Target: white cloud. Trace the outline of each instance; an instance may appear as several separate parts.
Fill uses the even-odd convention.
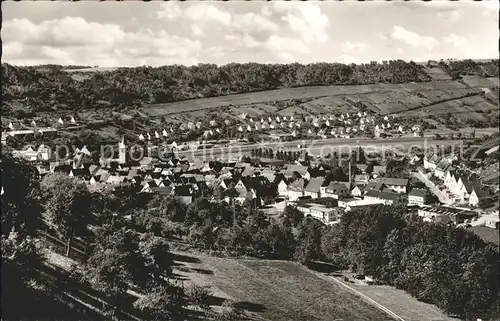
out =
[[[193,35],[198,36],[203,36],[205,33],[199,26],[195,24],[191,24],[191,31]]]
[[[461,11],[457,9],[457,10],[448,11],[438,12],[437,14],[438,18],[449,21],[453,22],[453,23],[458,21],[462,18],[463,14],[463,11]]]
[[[248,32],[249,30],[260,31],[274,32],[278,32],[280,29],[278,25],[267,18],[263,16],[257,14],[251,13],[247,13],[245,14],[235,15],[233,22],[232,27],[238,30],[244,30]]]
[[[272,35],[267,41],[265,47],[274,52],[295,52],[303,54],[306,54],[311,52],[310,48],[305,43],[298,39],[286,37],[281,37],[276,35]]]
[[[148,29],[137,32],[125,32],[119,25],[88,22],[82,18],[67,17],[35,24],[25,19],[16,19],[5,21],[2,30],[2,35],[5,49],[3,59],[12,63],[25,64],[26,61],[33,61],[37,63],[72,64],[83,64],[107,66],[127,66],[140,64],[159,65],[173,63],[183,63],[190,64],[196,61],[201,48],[201,42],[169,34],[165,31],[154,32]]]
[[[182,11],[178,3],[178,2],[173,1],[169,1],[167,2],[163,2],[161,5],[161,10],[157,12],[157,17],[158,19],[162,19],[166,18],[170,20],[174,20],[179,18],[181,16],[182,12]]]
[[[393,26],[392,33],[391,31],[390,37],[393,39],[415,47],[423,47],[427,49],[427,50],[431,50],[436,47],[439,43],[435,38],[428,36],[422,36],[414,32],[406,30],[406,29],[400,26]]]
[[[278,1],[274,3],[274,8],[277,13],[286,13],[281,19],[286,22],[292,31],[300,35],[303,41],[308,42],[313,42],[317,41],[323,43],[327,41],[329,37],[327,30],[329,24],[329,20],[327,15],[323,13],[321,9],[318,5],[311,2],[290,2]]]
[[[467,45],[468,43],[467,38],[466,38],[453,33],[445,37],[444,38],[444,42],[447,43],[451,44],[457,47],[462,47]]]
[[[198,3],[194,5],[187,8],[185,12],[186,17],[193,21],[200,22],[215,22],[227,27],[229,27],[231,23],[231,14],[227,11],[223,10],[212,4]]]
[[[363,51],[367,49],[368,45],[364,43],[355,43],[350,41],[346,41],[341,46],[343,51]]]
[[[2,49],[4,57],[7,56],[7,57],[14,56],[18,56],[22,54],[23,50],[22,44],[18,42],[11,42],[9,43],[3,44],[3,48]]]

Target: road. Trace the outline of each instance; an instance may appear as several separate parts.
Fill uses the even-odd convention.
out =
[[[222,146],[204,150],[182,151],[176,152],[180,156],[184,156],[189,159],[207,159],[205,160],[236,158],[249,153],[252,149],[261,148],[271,148],[276,151],[278,150],[295,151],[306,151],[310,155],[326,155],[333,152],[348,152],[360,146],[364,148],[365,152],[374,152],[382,149],[393,150],[398,150],[404,152],[412,149],[418,147],[426,148],[430,146],[443,146],[458,145],[464,142],[464,140],[435,140],[423,137],[400,137],[402,138],[384,139],[322,139],[313,141],[299,140],[288,142],[268,142],[256,144]]]
[[[430,189],[433,194],[437,196],[440,202],[444,204],[450,204],[453,202],[442,192],[426,177],[420,173],[418,172],[412,172],[412,175],[418,179],[422,182]]]

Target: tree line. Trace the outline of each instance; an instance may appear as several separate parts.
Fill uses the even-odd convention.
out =
[[[165,103],[205,97],[210,97],[288,87],[316,85],[352,85],[382,83],[400,83],[430,81],[430,77],[424,70],[423,66],[400,60],[393,60],[380,63],[373,62],[368,64],[348,65],[338,63],[288,64],[265,64],[249,63],[241,64],[233,63],[221,66],[210,64],[201,64],[191,67],[176,65],[155,67],[119,68],[113,71],[86,73],[83,77],[75,78],[75,73],[68,73],[56,66],[46,66],[20,67],[2,63],[2,86],[4,102],[20,100],[33,111],[99,109],[131,107],[137,107],[147,103]]]

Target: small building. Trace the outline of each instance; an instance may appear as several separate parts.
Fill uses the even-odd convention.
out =
[[[489,192],[480,185],[475,183],[472,187],[472,192],[470,193],[469,200],[468,202],[470,206],[475,206],[473,207],[479,206],[486,200],[491,197],[490,196]]]
[[[325,197],[330,197],[336,199],[341,199],[349,196],[349,190],[346,185],[338,182],[330,182],[330,183],[325,190]]]
[[[422,206],[426,205],[427,195],[427,191],[424,189],[419,189],[415,188],[411,190],[411,191],[408,195],[408,205],[413,205]]]
[[[463,223],[467,220],[471,220],[477,217],[479,215],[475,212],[458,208],[442,206],[424,206],[426,207],[419,208],[417,213],[421,217],[423,217],[424,221],[435,221],[432,219],[443,216],[447,216],[454,224],[459,224]]]
[[[295,201],[304,196],[304,187],[305,183],[304,179],[300,178],[301,179],[297,179],[289,184],[287,190],[288,199],[291,201]]]
[[[374,181],[382,183],[390,189],[397,193],[402,193],[406,194],[407,192],[409,182],[408,179],[388,178],[378,178]]]
[[[321,177],[317,177],[311,179],[304,190],[304,196],[311,196],[311,198],[320,198],[321,196],[321,187],[323,184],[325,180],[325,178]]]
[[[380,201],[380,203],[388,205],[391,205],[400,200],[400,194],[398,193],[382,191],[372,190],[370,190],[364,194],[364,200],[367,200]]]

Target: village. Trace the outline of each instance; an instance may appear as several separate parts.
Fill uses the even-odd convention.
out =
[[[191,160],[179,155],[183,145],[175,143],[164,145],[148,144],[146,156],[135,160],[130,157],[134,154],[123,137],[118,146],[118,158],[101,158],[97,161],[90,150],[85,146],[76,149],[62,161],[55,161],[52,149],[44,145],[22,151],[13,151],[13,155],[31,161],[37,168],[41,177],[49,173],[58,172],[84,181],[90,191],[114,191],[128,188],[137,193],[156,193],[166,197],[175,197],[188,204],[201,197],[209,197],[212,201],[243,204],[248,201],[268,215],[278,214],[287,206],[291,205],[308,216],[314,217],[327,225],[339,223],[343,213],[355,208],[384,204],[406,203],[410,211],[415,211],[426,221],[435,221],[478,230],[480,235],[498,234],[498,205],[498,176],[483,179],[476,173],[460,165],[455,154],[446,155],[422,151],[406,156],[402,162],[407,168],[398,168],[405,173],[397,173],[387,168],[389,160],[359,163],[349,161],[342,171],[332,166],[326,155],[314,157],[303,152],[294,152],[292,158],[278,157],[274,158],[272,150],[252,149],[251,153],[240,155],[231,159]],[[480,155],[484,158],[498,151],[498,139],[493,137],[491,146]]]

